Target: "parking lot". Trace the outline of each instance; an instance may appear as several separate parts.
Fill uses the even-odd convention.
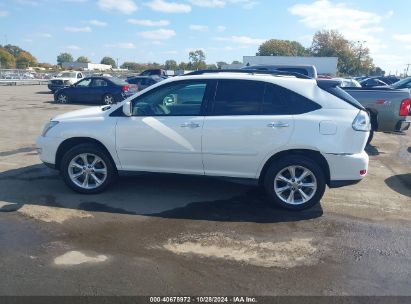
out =
[[[363,182],[347,188],[328,189],[320,205],[303,212],[289,212],[270,206],[258,188],[234,183],[224,180],[201,177],[145,174],[121,178],[104,194],[87,196],[74,193],[65,186],[57,173],[40,163],[34,144],[46,121],[58,114],[81,108],[86,105],[62,105],[53,103],[53,97],[43,85],[0,88],[0,260],[0,295],[288,295],[411,295],[411,131],[406,135],[377,133],[367,151],[370,156],[369,174]]]

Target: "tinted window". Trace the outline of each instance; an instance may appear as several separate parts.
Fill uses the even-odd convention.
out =
[[[161,87],[136,98],[133,102],[133,116],[195,116],[200,115],[202,103],[204,98],[207,85],[205,82],[200,81],[198,82],[186,82],[174,83],[174,84]]]
[[[321,108],[321,106],[307,98],[292,91],[276,85],[272,84],[267,84],[265,97],[262,108],[262,114],[267,115],[294,115],[301,114],[313,111]]]
[[[87,78],[87,79],[82,80],[77,83],[76,86],[77,87],[89,87],[92,80],[91,78]]]
[[[102,79],[94,79],[93,83],[92,84],[93,87],[104,87],[108,85],[106,80]]]
[[[218,82],[213,109],[213,115],[259,115],[264,93],[265,83],[256,81],[238,80],[220,80]]]

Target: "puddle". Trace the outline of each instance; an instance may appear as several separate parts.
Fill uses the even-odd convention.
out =
[[[105,261],[109,258],[108,257],[104,255],[88,256],[81,252],[77,251],[70,251],[54,259],[54,264],[58,265],[71,266],[87,263],[100,263]]]
[[[254,239],[243,240],[231,238],[219,233],[214,234],[205,234],[184,236],[180,238],[170,240],[162,247],[176,254],[185,255],[196,255],[204,257],[230,260],[263,267],[270,267],[289,268],[301,266],[313,265],[319,263],[319,253],[316,247],[312,243],[312,238],[293,238],[289,241],[279,242],[259,242]]]

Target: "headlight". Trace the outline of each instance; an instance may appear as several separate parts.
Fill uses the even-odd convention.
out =
[[[45,137],[49,130],[50,130],[60,122],[57,121],[51,121],[47,123],[44,127],[42,134],[43,137]]]

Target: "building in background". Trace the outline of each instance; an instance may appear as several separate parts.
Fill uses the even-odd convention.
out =
[[[105,71],[113,69],[111,65],[101,64],[92,63],[74,62],[63,62],[62,64],[62,68],[64,69],[83,70],[94,70]]]

